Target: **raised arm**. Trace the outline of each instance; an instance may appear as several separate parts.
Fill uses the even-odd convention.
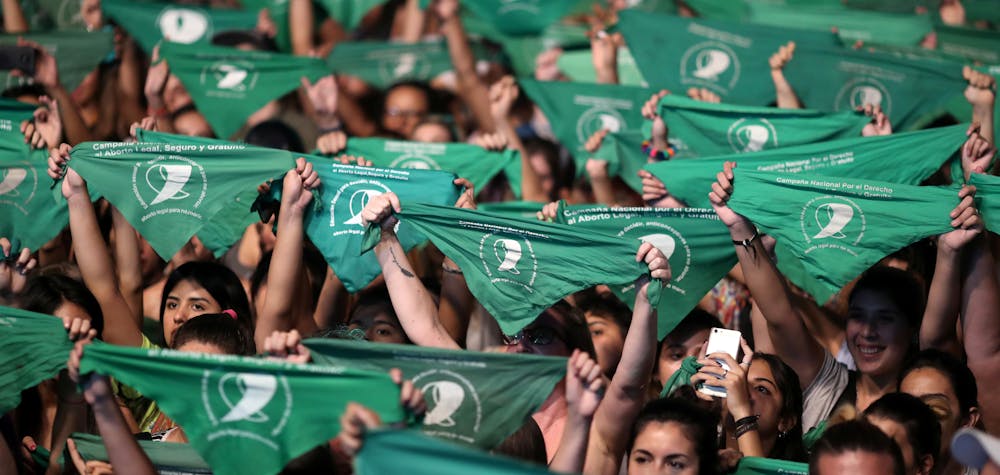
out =
[[[314,26],[314,9],[312,0],[289,0],[288,9],[288,25],[286,25],[290,34],[292,53],[299,56],[305,56],[309,55],[313,48]]]
[[[36,50],[36,67],[34,80],[44,88],[46,92],[58,105],[58,111],[64,128],[66,141],[73,145],[91,139],[91,134],[69,93],[60,82],[57,65],[55,57],[39,44],[19,38],[17,45],[31,47]],[[56,144],[49,144],[50,148]]]
[[[74,253],[85,284],[98,301],[105,320],[104,341],[109,343],[127,346],[139,346],[142,341],[141,328],[134,317],[126,300],[120,292],[110,254],[101,233],[86,183],[74,170],[66,167],[71,147],[65,143],[50,151],[48,174],[55,180],[62,178],[61,189],[69,207],[70,225]]]
[[[618,72],[618,51],[624,40],[620,33],[609,34],[603,30],[599,30],[591,33],[590,37],[592,61],[596,74],[597,83],[606,84],[618,84],[620,80]]]
[[[468,106],[476,121],[479,130],[486,132],[492,132],[496,130],[496,125],[491,111],[489,97],[489,88],[479,77],[476,67],[476,59],[458,13],[459,9],[459,0],[435,0],[430,8],[441,22],[440,30],[446,40],[453,68],[456,74],[458,94]]]
[[[632,319],[624,342],[622,355],[606,394],[595,415],[593,434],[588,449],[586,473],[617,474],[619,465],[626,450],[626,441],[631,422],[637,415],[646,401],[646,387],[655,362],[657,342],[657,315],[648,298],[648,286],[668,282],[672,275],[668,261],[659,250],[649,243],[641,243],[635,260],[648,264],[651,277],[661,282],[652,281],[642,276],[636,283],[637,290]]]
[[[90,343],[89,339],[78,342],[71,353],[67,365],[70,378],[82,387],[85,400],[93,409],[95,420],[106,448],[111,465],[120,471],[140,475],[154,475],[158,473],[148,457],[139,445],[125,421],[113,394],[108,378],[95,373],[80,375],[80,362],[86,345]]]
[[[962,256],[965,248],[976,239],[980,232],[980,228],[970,224],[966,227],[958,226],[955,230],[939,236],[935,269],[928,295],[924,316],[920,328],[920,345],[922,349],[933,348],[945,351],[959,357],[964,356],[957,331],[957,321],[961,307]],[[961,156],[964,177],[966,182],[972,172],[982,173],[989,163],[996,150],[972,128],[969,138],[962,147]],[[964,200],[972,191],[966,187],[960,196]],[[954,210],[952,218],[958,218],[958,210]]]
[[[566,387],[565,391],[567,403],[567,419],[559,446],[549,466],[550,471],[565,473],[581,473],[584,468],[593,417],[603,398],[604,381],[601,374],[601,368],[588,354],[575,349],[567,363]]]
[[[445,255],[442,266],[441,291],[439,301],[439,319],[450,335],[461,347],[465,347],[466,338],[475,300],[469,289],[463,273],[457,264]],[[475,192],[472,183],[465,179],[456,179],[455,184],[465,187],[463,191],[455,205],[457,208],[476,209]]]
[[[114,232],[114,245],[113,249],[116,274],[120,293],[126,301],[137,323],[141,326],[143,318],[143,290],[142,267],[140,253],[140,242],[137,232],[127,221],[117,208],[112,207],[112,228]]]
[[[13,34],[24,33],[28,31],[29,27],[22,8],[18,0],[2,0],[2,8],[4,32],[7,34]]]
[[[613,206],[616,201],[613,188],[612,181],[608,173],[608,161],[592,158],[588,158],[585,167],[590,180],[594,196],[596,202],[602,204],[609,206]],[[591,155],[597,152],[600,148],[604,139],[608,133],[608,130],[602,128],[589,137],[585,145],[585,150]]]
[[[793,368],[799,377],[802,388],[809,387],[824,362],[824,349],[810,334],[792,302],[790,291],[781,275],[769,257],[754,225],[746,218],[734,212],[727,204],[733,191],[735,162],[726,162],[724,170],[717,175],[717,182],[713,184],[709,197],[713,207],[723,223],[728,227],[736,248],[736,252],[744,274],[746,284],[765,318],[772,341],[779,357]]]
[[[979,123],[982,127],[982,136],[991,143],[995,143],[994,130],[994,107],[996,92],[995,78],[991,75],[979,72],[966,65],[963,69],[963,77],[968,81],[968,85],[964,92],[965,97],[973,108],[973,114],[972,121]]]
[[[260,314],[257,319],[254,336],[257,348],[263,349],[265,339],[274,332],[298,329],[305,334],[313,334],[317,328],[312,315],[312,308],[306,303],[309,299],[301,294],[306,288],[302,257],[303,242],[305,235],[303,221],[312,198],[310,191],[319,187],[319,178],[311,163],[300,157],[296,161],[295,169],[287,171],[283,180],[281,204],[277,218],[278,231],[267,279],[267,292]]]
[[[788,109],[802,109],[803,105],[790,84],[785,77],[783,73],[783,68],[788,62],[792,60],[796,44],[794,42],[790,42],[785,45],[780,47],[778,51],[770,57],[769,61],[772,80],[775,86],[777,107]]]
[[[375,247],[376,256],[383,271],[383,276],[400,323],[409,339],[417,345],[450,349],[461,349],[438,318],[438,311],[432,297],[415,273],[393,229],[399,220],[391,213],[401,211],[401,206],[397,195],[390,192],[371,199],[361,213],[363,224],[378,223],[382,230],[380,242]]]
[[[523,201],[531,201],[546,202],[548,198],[542,187],[540,179],[531,164],[527,153],[509,117],[511,109],[519,94],[519,88],[512,76],[505,76],[490,87],[489,94],[491,106],[491,112],[496,123],[497,131],[505,136],[510,147],[520,151],[521,161],[522,197]]]

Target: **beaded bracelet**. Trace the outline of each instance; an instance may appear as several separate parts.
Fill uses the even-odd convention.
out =
[[[643,140],[641,148],[642,152],[654,161],[659,161],[668,160],[676,155],[676,148],[668,144],[665,150],[654,149],[650,141],[648,140]]]

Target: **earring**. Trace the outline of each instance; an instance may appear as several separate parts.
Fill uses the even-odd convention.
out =
[[[782,439],[786,437],[787,436],[787,432],[785,431],[780,431],[778,435],[778,439]]]

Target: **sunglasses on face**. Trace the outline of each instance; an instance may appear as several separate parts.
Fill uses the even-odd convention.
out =
[[[503,340],[504,344],[508,346],[515,345],[525,340],[532,345],[539,346],[543,346],[551,344],[556,339],[562,340],[562,338],[554,329],[547,327],[536,327],[538,328],[525,329],[513,335],[504,335]]]

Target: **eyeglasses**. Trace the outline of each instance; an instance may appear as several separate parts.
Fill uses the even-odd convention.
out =
[[[503,343],[508,346],[513,346],[525,340],[532,345],[539,346],[543,346],[551,344],[555,339],[563,340],[562,336],[557,333],[554,329],[547,327],[535,327],[537,328],[525,329],[513,335],[503,335]]]
[[[390,108],[385,111],[385,115],[391,117],[414,118],[422,118],[427,115],[427,111],[408,110],[396,108]]]

